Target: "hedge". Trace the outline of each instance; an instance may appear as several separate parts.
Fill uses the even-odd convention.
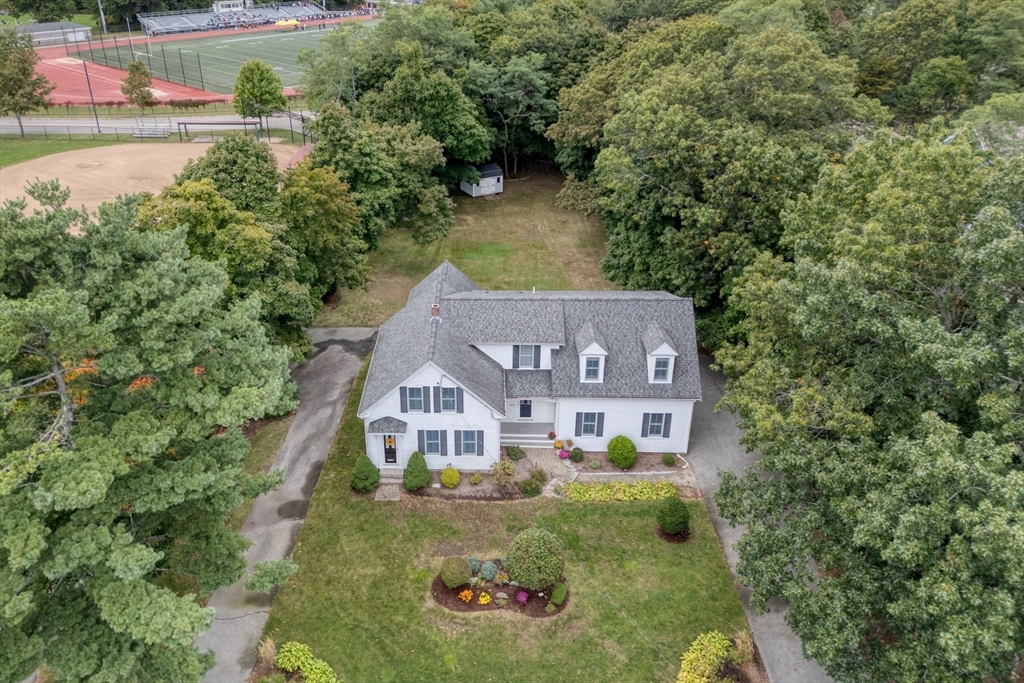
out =
[[[721,633],[717,631],[712,631],[698,636],[681,658],[681,667],[676,683],[719,683],[723,680],[718,675],[723,665],[730,659],[735,658],[735,649],[727,638]]]
[[[653,484],[647,481],[625,483],[596,483],[590,484],[571,482],[564,485],[563,492],[566,499],[577,502],[598,502],[648,500],[656,500],[673,497],[679,495],[676,486],[670,482],[663,481]]]

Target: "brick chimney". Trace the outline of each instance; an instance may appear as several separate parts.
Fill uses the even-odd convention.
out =
[[[431,305],[431,319],[440,319],[440,305],[436,303]]]

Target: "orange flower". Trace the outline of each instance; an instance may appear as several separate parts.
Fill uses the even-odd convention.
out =
[[[131,382],[127,388],[127,393],[134,393],[137,391],[148,388],[156,382],[156,378],[150,375],[144,375],[137,378]]]
[[[458,594],[459,599],[468,604],[472,601],[473,597],[473,593],[470,589],[466,589]]]

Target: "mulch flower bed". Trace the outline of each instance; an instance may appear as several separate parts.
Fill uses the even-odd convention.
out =
[[[683,543],[689,540],[690,535],[690,531],[689,529],[679,534],[669,534],[662,530],[659,525],[655,524],[655,531],[659,538],[669,543]]]
[[[438,573],[431,585],[431,593],[435,601],[444,608],[456,612],[481,612],[502,610],[514,612],[528,617],[541,618],[555,616],[565,609],[571,597],[571,591],[567,593],[561,605],[557,605],[553,611],[546,611],[550,596],[550,589],[542,593],[512,585],[498,586],[490,582],[483,582],[475,587],[468,584],[449,590]],[[472,597],[468,603],[458,596],[465,590],[472,591]],[[517,594],[522,591],[529,595],[525,605],[517,601]],[[491,600],[486,604],[480,604],[479,595],[487,592]],[[507,596],[505,606],[498,605],[499,593]]]

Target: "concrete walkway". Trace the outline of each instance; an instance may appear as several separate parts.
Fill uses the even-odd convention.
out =
[[[713,524],[721,540],[730,569],[735,577],[739,557],[733,546],[745,530],[741,527],[731,527],[729,522],[720,517],[713,496],[719,487],[719,470],[730,471],[739,475],[758,460],[758,453],[748,453],[740,443],[742,432],[736,425],[736,416],[725,409],[715,415],[714,408],[723,396],[725,385],[725,375],[710,370],[711,359],[703,354],[700,358],[703,401],[695,406],[688,459],[696,475],[707,504]],[[778,598],[769,602],[771,610],[768,614],[758,614],[749,603],[750,589],[738,583],[739,594],[758,649],[772,683],[831,683],[831,679],[818,664],[804,658],[800,640],[785,621],[786,603]]]
[[[257,499],[241,532],[254,543],[245,555],[250,566],[259,561],[284,558],[290,554],[321,470],[330,449],[353,381],[365,356],[372,350],[375,328],[321,328],[309,330],[315,350],[304,364],[292,367],[292,375],[299,387],[300,407],[272,467],[284,469],[287,480],[280,488]],[[216,656],[216,666],[203,677],[203,683],[245,683],[256,661],[256,648],[269,615],[271,595],[244,591],[240,582],[214,592],[207,604],[217,610],[212,628],[196,639],[195,644],[200,651],[213,651]]]

